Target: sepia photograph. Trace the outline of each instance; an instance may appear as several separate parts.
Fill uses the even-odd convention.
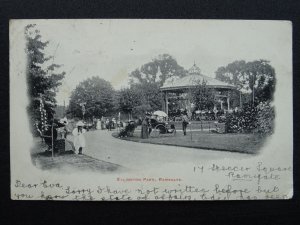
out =
[[[106,201],[123,200],[242,200],[265,199],[290,199],[293,195],[293,121],[292,86],[292,25],[290,21],[228,20],[81,19],[69,20],[10,20],[10,92],[11,198],[15,200],[102,200]]]

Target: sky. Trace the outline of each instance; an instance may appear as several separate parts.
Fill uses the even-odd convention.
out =
[[[82,81],[93,76],[98,76],[110,82],[116,90],[128,86],[128,74],[159,55],[166,53],[174,57],[181,66],[188,70],[195,63],[199,66],[203,74],[215,78],[215,72],[220,66],[224,66],[236,60],[243,60],[250,61],[260,59],[268,59],[277,72],[289,72],[291,52],[290,46],[291,36],[286,34],[291,32],[291,27],[287,21],[253,21],[231,20],[147,20],[143,19],[135,20],[99,20],[26,20],[25,23],[36,23],[43,39],[50,42],[45,51],[46,55],[54,55],[54,63],[62,65],[60,70],[67,72],[56,96],[58,104],[68,104],[71,91]]]

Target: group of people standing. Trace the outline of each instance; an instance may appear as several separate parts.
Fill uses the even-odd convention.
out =
[[[107,129],[108,131],[112,131],[111,130],[116,128],[122,126],[122,124],[120,120],[116,120],[115,118],[106,118],[102,117],[101,119],[96,119],[94,123],[95,128],[98,130],[102,130]]]
[[[117,122],[115,118],[109,119],[107,118],[105,122],[106,128],[108,131],[111,131],[112,128],[113,130],[116,126]]]

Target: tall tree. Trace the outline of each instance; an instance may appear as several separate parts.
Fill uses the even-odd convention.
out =
[[[276,80],[275,79],[275,71],[273,67],[269,64],[269,61],[263,60],[257,60],[252,62],[248,62],[246,66],[246,70],[244,74],[245,78],[243,84],[245,86],[249,86],[250,89],[252,93],[252,102],[256,104],[258,104],[261,102],[269,101],[273,100],[273,96],[275,89]]]
[[[273,67],[269,63],[269,61],[265,60],[257,60],[250,62],[246,62],[242,60],[240,61],[236,61],[227,65],[226,67],[220,67],[216,72],[216,79],[232,84],[236,85],[238,89],[242,92],[247,95],[248,94],[253,104],[258,104],[259,102],[270,101],[273,99],[273,94],[275,90],[275,85],[276,81],[275,76],[275,71]]]
[[[134,92],[139,93],[140,99],[142,104],[150,106],[151,110],[152,111],[161,109],[162,105],[162,94],[160,90],[160,85],[157,83],[151,83],[147,84],[135,84],[131,85],[131,89],[132,88]]]
[[[79,84],[73,91],[70,98],[69,109],[69,113],[76,117],[83,118],[91,118],[96,117],[107,116],[111,115],[114,111],[114,96],[115,92],[111,84],[107,81],[97,76],[87,79]]]
[[[118,91],[117,90],[116,97],[116,101],[118,110],[126,114],[128,114],[129,117],[132,117],[132,113],[134,109],[138,106],[142,104],[141,97],[140,93],[135,91],[133,88],[125,88]]]
[[[139,68],[130,73],[130,86],[133,92],[139,93],[140,99],[140,105],[133,108],[134,115],[140,115],[146,111],[151,111],[158,110],[162,108],[162,96],[160,88],[164,83],[167,79],[174,77],[179,78],[185,76],[188,72],[182,67],[181,67],[173,57],[167,54],[162,54],[155,58],[150,62],[143,65]]]
[[[26,52],[28,61],[27,66],[27,73],[28,91],[30,102],[28,107],[28,111],[31,119],[31,124],[33,124],[37,121],[42,122],[44,126],[52,118],[55,110],[56,102],[55,96],[58,88],[61,84],[61,80],[64,78],[65,72],[56,72],[60,65],[54,64],[52,59],[55,57],[53,56],[46,56],[44,51],[47,46],[49,42],[42,41],[42,37],[39,31],[34,24],[30,24],[25,27],[26,47]],[[41,111],[43,111],[43,115],[47,118],[41,118]]]
[[[155,58],[150,62],[143,65],[142,65],[140,69],[137,69],[130,73],[130,84],[140,84],[147,83],[145,84],[153,83],[157,83],[161,86],[162,86],[166,79],[167,79],[174,76],[177,77],[182,77],[186,75],[187,73],[185,69],[179,65],[178,64],[176,60],[171,56],[167,54],[163,54]]]
[[[161,95],[158,84],[154,83],[155,84],[147,84],[149,85],[141,84],[134,84],[129,88],[123,89],[117,92],[117,100],[118,110],[127,114],[131,117],[141,117],[146,113],[144,112],[159,110],[162,106],[162,100]]]
[[[225,67],[223,66],[219,68],[218,69],[215,73],[216,75],[216,79],[217,79],[224,82],[235,85],[236,86],[240,89],[242,88],[241,77],[242,76],[244,71],[245,71],[246,66],[246,62],[243,60],[239,60],[241,61],[235,61],[229,64]]]

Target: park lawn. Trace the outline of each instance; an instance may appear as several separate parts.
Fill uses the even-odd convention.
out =
[[[133,137],[126,137],[121,139],[132,141],[144,143],[157,144],[169,145],[195,148],[212,150],[216,150],[236,152],[254,154],[258,153],[260,149],[263,145],[267,137],[262,136],[258,134],[222,134],[207,132],[196,131],[189,132],[185,137],[182,132],[177,132],[175,136],[171,134],[165,134],[158,137],[151,137],[148,139],[140,139],[140,132],[136,131]],[[115,138],[117,133],[113,133],[113,135]]]

